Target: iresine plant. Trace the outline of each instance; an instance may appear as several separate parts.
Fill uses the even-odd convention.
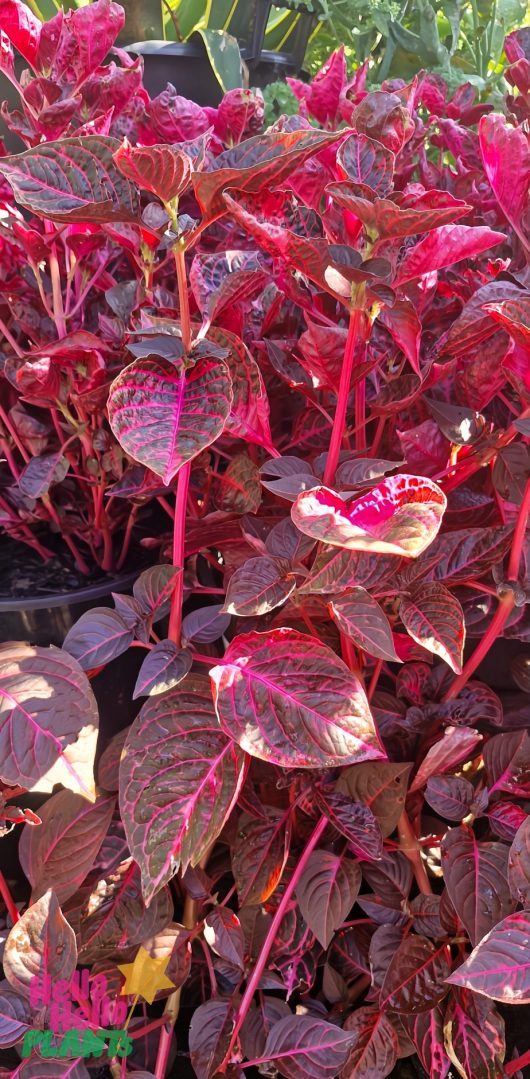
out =
[[[289,1079],[383,1079],[413,1053],[431,1078],[514,1076],[528,1059],[527,1046],[510,1033],[519,1005],[530,1002],[530,752],[524,696],[493,689],[476,673],[497,640],[528,642],[529,372],[530,295],[527,291],[530,55],[524,30],[505,43],[514,91],[502,116],[477,103],[469,85],[449,97],[442,80],[428,76],[367,91],[363,71],[348,81],[340,52],[301,94],[303,113],[260,133],[259,99],[229,95],[213,115],[167,91],[151,103],[141,90],[127,103],[128,139],[107,100],[85,118],[93,28],[119,17],[102,1],[43,27],[14,0],[2,43],[5,68],[15,44],[34,70],[21,84],[28,150],[2,159],[5,250],[50,313],[37,328],[3,288],[5,388],[33,418],[54,407],[60,415],[45,448],[89,473],[87,437],[112,448],[128,518],[155,501],[167,520],[143,541],[154,564],[140,573],[132,593],[81,616],[59,650],[12,642],[0,649],[2,779],[6,804],[27,789],[51,792],[36,821],[23,822],[19,854],[32,894],[20,911],[1,882],[11,921],[0,991],[0,1045],[20,1047],[27,1032],[49,1028],[48,1012],[31,1004],[30,982],[37,974],[69,984],[76,969],[119,990],[140,946],[153,960],[165,957],[171,989],[159,989],[150,1012],[130,994],[132,1055],[106,1056],[113,1075],[169,1076],[187,1054],[198,1079],[276,1071]],[[98,720],[91,678],[132,647],[144,654],[134,693],[139,713],[93,763]],[[87,1078],[91,1060],[42,1057],[39,1038],[12,1075]],[[59,392],[89,361],[97,353],[97,423],[86,402],[74,413]],[[65,48],[60,100],[43,104],[58,62],[56,29]],[[514,652],[515,685],[528,691],[528,663]],[[21,447],[7,426],[4,447],[17,469]],[[67,478],[54,476],[54,498],[64,506]],[[19,505],[14,477],[4,496],[13,514]],[[90,76],[95,91],[111,74],[97,65]],[[56,388],[40,395],[27,387],[30,376]],[[28,510],[23,526],[38,539],[36,519]],[[59,129],[43,129],[56,103]],[[84,1003],[78,980],[73,1012]]]

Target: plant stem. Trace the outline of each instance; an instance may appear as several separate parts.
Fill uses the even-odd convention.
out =
[[[424,864],[422,860],[417,838],[415,835],[407,813],[403,811],[398,822],[397,828],[399,839],[399,847],[409,860],[413,868],[417,885],[421,893],[425,895],[432,895],[432,889]]]
[[[515,605],[515,594],[510,588],[500,598],[498,607],[492,620],[484,636],[459,675],[444,696],[443,701],[451,700],[459,694],[498,638],[502,636],[502,632]],[[508,582],[516,582],[518,577],[520,563],[530,511],[530,478],[526,485],[518,515],[513,537],[508,569]]]
[[[14,925],[19,920],[20,916],[17,908],[15,904],[8,885],[2,872],[0,870],[0,894],[4,901],[8,913]]]
[[[338,397],[329,448],[323,480],[324,486],[328,487],[333,483],[338,462],[346,425],[346,419],[348,400],[351,383],[361,312],[356,308],[350,313],[350,318],[344,358],[340,380]]]
[[[180,571],[176,579],[175,587],[172,593],[168,637],[176,644],[180,645],[182,617],[182,607],[184,587],[184,551],[186,511],[189,480],[192,465],[188,462],[180,470],[178,476],[175,513],[173,543],[173,566],[178,567]]]
[[[522,1069],[530,1065],[530,1049],[519,1057],[504,1065],[504,1071],[506,1076],[510,1077]]]
[[[165,1012],[165,1023],[161,1031],[154,1074],[155,1079],[165,1079],[174,1029],[180,1010],[182,987],[179,987],[168,999]],[[197,917],[197,902],[187,896],[184,907],[183,916],[183,925],[189,929],[194,929]]]
[[[229,1045],[220,1070],[228,1064],[242,1026],[252,1004],[254,994],[258,987],[281,923],[311,854],[316,847],[328,823],[327,817],[323,816],[317,824],[307,843],[301,858],[291,878],[287,884],[271,924],[252,974],[249,979],[243,996],[238,1009]],[[162,1078],[157,1075],[157,1079]]]

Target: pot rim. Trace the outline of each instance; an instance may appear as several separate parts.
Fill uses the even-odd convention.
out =
[[[29,596],[16,598],[0,599],[0,613],[5,613],[19,611],[56,608],[99,599],[107,596],[116,591],[127,590],[135,581],[143,570],[140,569],[119,574],[114,577],[109,575],[108,579],[97,583],[61,593],[52,593],[47,596]]]

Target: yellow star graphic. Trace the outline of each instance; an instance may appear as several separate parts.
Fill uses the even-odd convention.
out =
[[[164,974],[171,955],[156,959],[151,956],[144,947],[140,947],[133,963],[118,965],[118,969],[125,977],[125,983],[120,991],[120,995],[143,997],[147,1003],[152,1004],[158,991],[165,989],[175,989],[174,983]]]

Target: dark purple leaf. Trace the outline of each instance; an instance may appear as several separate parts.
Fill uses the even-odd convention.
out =
[[[222,728],[249,754],[284,767],[319,768],[383,757],[365,694],[360,683],[339,658],[326,645],[288,628],[267,633],[242,635],[231,642],[222,662],[210,672],[216,708]]]
[[[9,988],[1,988],[0,993],[0,1049],[7,1049],[22,1040],[27,1030],[31,1029],[32,1020],[31,1011],[25,998]]]
[[[464,964],[454,971],[448,980],[453,984],[463,987],[492,999],[501,1001],[507,1004],[522,1004],[530,1002],[530,955],[528,944],[530,929],[530,912],[520,911],[509,915],[499,922],[480,941]]]
[[[414,1015],[404,1015],[400,1017],[415,1046],[420,1062],[431,1079],[445,1079],[449,1071],[450,1062],[445,1050],[444,1033],[444,1011],[442,1006],[438,1005],[433,1009]]]
[[[343,835],[348,839],[355,853],[364,859],[377,860],[382,857],[383,847],[381,829],[375,816],[371,809],[362,803],[353,801],[345,795],[338,792],[324,791],[317,787],[314,792],[317,803],[332,825]]]
[[[98,135],[64,138],[59,142],[43,143],[14,156],[1,158],[0,171],[9,181],[17,201],[31,212],[56,222],[88,222],[138,221],[139,201],[135,190],[114,164],[113,154],[120,147],[116,139]]]
[[[421,789],[431,776],[450,771],[465,760],[470,759],[482,740],[482,736],[473,728],[462,726],[458,727],[446,727],[442,737],[430,747],[418,769],[410,788],[411,792]]]
[[[453,821],[461,821],[470,813],[475,797],[475,791],[473,785],[463,777],[453,776],[435,776],[428,779],[425,794],[425,798],[429,805],[443,818]]]
[[[341,1073],[341,1079],[383,1079],[391,1073],[397,1061],[398,1055],[398,1039],[395,1029],[386,1015],[376,1007],[362,1006],[349,1014],[344,1023],[344,1030],[351,1034],[354,1039],[346,1065]]]
[[[340,631],[352,639],[357,646],[373,656],[392,662],[401,662],[395,651],[391,628],[387,618],[379,603],[363,588],[357,587],[344,595],[336,597],[329,605],[330,611]]]
[[[242,969],[244,965],[244,937],[239,920],[232,910],[219,906],[214,908],[207,915],[204,921],[204,927],[203,931],[204,937],[210,947],[216,954],[230,963]]]
[[[63,915],[55,894],[50,889],[36,902],[28,907],[10,931],[6,941],[3,957],[4,973],[13,989],[29,998],[31,982],[35,976],[49,976],[53,981],[64,979],[68,982],[76,967],[77,957],[75,933]]]
[[[265,817],[254,818],[245,813],[239,819],[237,832],[231,855],[232,870],[237,888],[240,906],[265,903],[279,884],[288,857],[290,832],[285,815],[265,806]]]
[[[385,196],[392,190],[395,159],[394,154],[383,145],[363,134],[354,133],[343,142],[337,154],[337,162],[345,178],[359,184],[364,184],[380,196]]]
[[[447,944],[435,945],[424,936],[410,935],[404,939],[391,961],[381,991],[381,1003],[384,1008],[389,1007],[398,1012],[407,1014],[428,1011],[442,1000],[448,991],[446,981],[451,969],[449,948]]]
[[[62,482],[68,472],[69,464],[65,457],[60,453],[33,457],[21,472],[19,483],[20,490],[29,498],[39,498],[47,494],[50,487],[54,484]]]
[[[273,1061],[279,1072],[288,1079],[329,1079],[334,1079],[346,1062],[353,1043],[352,1036],[338,1027],[319,1018],[302,1015],[292,1015],[279,1020],[272,1028],[267,1038],[264,1055],[267,1059]]]
[[[142,871],[142,890],[148,903],[179,868],[197,864],[221,830],[234,804],[245,775],[245,759],[237,748],[219,729],[213,710],[208,685],[196,676],[188,676],[183,686],[162,697],[147,700],[130,729],[124,749],[120,772],[120,806],[130,848]]]
[[[296,896],[304,920],[324,948],[328,949],[335,932],[345,920],[355,901],[361,884],[361,873],[358,865],[353,859],[336,855],[324,850],[315,850],[310,855],[296,889]]]
[[[530,907],[530,816],[526,816],[519,828],[514,838],[509,852],[508,877],[512,895],[516,901],[526,907]]]
[[[390,836],[404,808],[412,765],[408,763],[404,764],[380,763],[376,765],[369,763],[359,764],[344,770],[341,774],[337,784],[337,791],[348,796],[355,802],[361,802],[371,809],[378,822],[384,837]]]
[[[220,1000],[210,1000],[196,1009],[193,1015],[189,1030],[189,1047],[192,1065],[198,1079],[212,1079],[217,1072],[228,1048],[233,1024],[233,1015],[228,1002]]]
[[[400,617],[410,636],[426,650],[440,656],[457,674],[461,672],[465,639],[464,613],[458,600],[443,584],[435,582],[431,583],[423,582],[402,598],[400,606]]]
[[[184,644],[191,642],[209,644],[219,639],[225,632],[230,624],[231,618],[230,613],[225,613],[221,604],[214,604],[209,606],[196,609],[184,617],[182,625],[182,639]]]
[[[442,864],[446,886],[450,899],[470,938],[472,945],[476,945],[494,925],[513,911],[515,904],[511,897],[507,879],[508,867],[508,849],[504,844],[497,842],[478,841],[469,825],[462,825],[449,830],[444,837],[442,844]]]
[[[247,560],[231,577],[228,585],[224,609],[227,613],[245,617],[264,614],[283,604],[294,591],[296,584],[295,575],[280,562],[264,556],[260,556]]]
[[[144,614],[154,622],[159,621],[169,613],[171,597],[176,584],[177,577],[182,568],[165,564],[161,564],[149,568],[143,571],[133,585],[133,595]]]
[[[509,794],[513,797],[519,797],[526,798],[530,797],[530,734],[526,729],[498,734],[489,739],[484,747],[483,754],[486,774],[490,796],[494,792],[501,791]]]
[[[117,611],[103,607],[96,607],[82,615],[67,634],[63,644],[63,650],[75,659],[84,671],[89,671],[108,663],[127,651],[134,638],[134,632],[123,620]]]
[[[503,1062],[505,1054],[504,1021],[493,1006],[488,1002],[480,1002],[467,991],[454,993],[450,999],[445,1016],[445,1042],[448,1055],[460,1074],[472,1076],[477,1079],[490,1079],[503,1073]]]
[[[192,662],[191,652],[178,648],[173,641],[165,639],[157,643],[143,661],[133,692],[133,699],[143,696],[155,696],[171,690],[183,680],[191,668]]]
[[[171,921],[173,906],[169,888],[163,888],[152,900],[147,910],[141,891],[141,877],[139,867],[129,859],[101,877],[86,898],[81,911],[79,935],[80,939],[80,960],[84,963],[96,962],[132,947],[138,946],[166,928]]]

